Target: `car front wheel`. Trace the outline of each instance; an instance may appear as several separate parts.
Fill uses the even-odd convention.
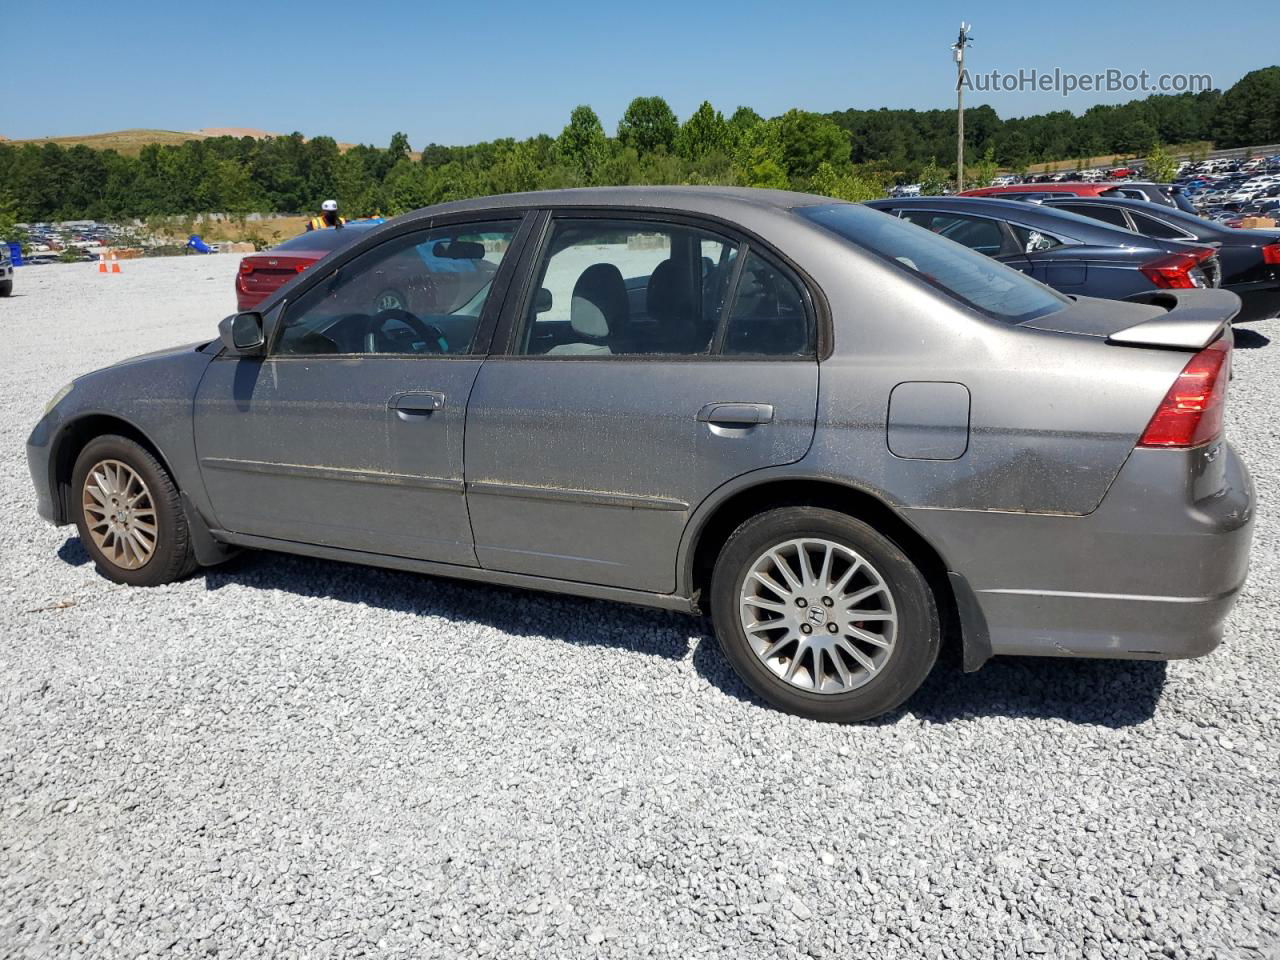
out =
[[[760,696],[785,711],[820,720],[850,723],[868,719],[898,707],[919,687],[937,659],[941,630],[933,594],[920,571],[896,544],[865,523],[837,511],[804,506],[775,509],[744,522],[725,544],[714,568],[711,591],[711,613],[722,650],[741,678]]]
[[[79,454],[72,475],[73,507],[81,541],[101,574],[112,581],[138,586],[154,586],[180,579],[197,567],[179,494],[168,472],[148,450],[127,437],[108,435],[91,440]]]

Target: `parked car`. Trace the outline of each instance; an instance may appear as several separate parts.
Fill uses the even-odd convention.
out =
[[[1141,236],[1124,229],[1043,205],[992,198],[930,198],[871,201],[868,205],[903,218],[1022,271],[1063,292],[1074,295],[1148,301],[1161,290],[1218,286],[1219,268],[1213,248]]]
[[[217,341],[146,356],[85,375],[58,392],[30,436],[27,452],[41,516],[76,527],[103,576],[138,587],[169,582],[246,546],[709,614],[729,663],[769,703],[810,717],[851,722],[900,705],[933,667],[945,622],[956,623],[967,670],[994,654],[1164,659],[1208,654],[1245,579],[1255,503],[1249,474],[1222,434],[1236,296],[1222,291],[1172,289],[1152,305],[1068,297],[959,244],[867,207],[803,194],[718,187],[571,190],[475,199],[415,211],[335,252],[325,269],[302,272],[254,310],[223,319]],[[444,267],[418,250],[473,242],[482,235],[497,270],[477,309],[433,315],[375,308],[364,293],[379,270],[412,268],[427,286]]]
[[[235,281],[238,310],[250,310],[257,306],[296,276],[332,252],[363,237],[373,225],[353,223],[341,228],[308,231],[284,241],[272,248],[243,257]]]
[[[364,279],[362,291],[379,310],[406,310],[421,314],[451,314],[476,296],[491,280],[496,268],[492,262],[485,259],[486,251],[482,237],[446,244],[425,245],[416,251],[418,257],[433,264],[429,284],[423,281],[417,264],[408,258],[397,261],[395,267],[376,272]],[[352,243],[384,221],[353,222],[344,227],[307,232],[263,253],[247,256],[242,260],[236,282],[238,309],[252,309],[290,280],[332,252]]]
[[[1067,211],[1158,239],[1213,246],[1216,250],[1221,272],[1220,286],[1238,294],[1243,301],[1237,323],[1273,317],[1280,311],[1280,230],[1240,230],[1223,226],[1194,215],[1141,201],[1113,198],[1080,198],[1069,200],[1046,200],[1044,206]]]
[[[13,288],[13,279],[14,269],[7,243],[0,243],[0,297],[7,297],[11,295]]]
[[[1194,208],[1178,185],[1135,182],[1121,184],[1102,182],[1075,182],[1053,183],[1051,187],[1023,184],[1000,187],[993,186],[965,191],[958,196],[1018,198],[1022,199],[1040,199],[1075,196],[1116,196],[1143,199],[1192,212]]]

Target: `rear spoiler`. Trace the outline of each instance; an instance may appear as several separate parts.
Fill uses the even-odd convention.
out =
[[[1107,343],[1186,350],[1201,350],[1215,341],[1241,308],[1240,298],[1234,292],[1217,289],[1196,289],[1192,290],[1164,290],[1150,296],[1144,302],[1167,309],[1167,314],[1112,333],[1107,338]]]

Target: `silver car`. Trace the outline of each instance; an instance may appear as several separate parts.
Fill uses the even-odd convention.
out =
[[[1224,291],[1168,288],[1146,305],[1065,296],[964,246],[867,207],[793,193],[708,187],[588,189],[486,198],[431,207],[392,221],[290,282],[257,310],[224,319],[218,340],[139,358],[79,378],[56,395],[29,439],[28,456],[42,517],[74,525],[103,576],[137,586],[165,583],[251,547],[710,614],[724,654],[754,691],[782,709],[829,721],[865,720],[901,705],[932,669],[945,633],[961,645],[965,669],[976,670],[993,654],[1160,659],[1202,656],[1214,649],[1247,570],[1254,506],[1251,479],[1222,430],[1236,295]],[[472,297],[456,297],[451,274],[485,260],[493,277]],[[399,300],[378,296],[393,277]]]

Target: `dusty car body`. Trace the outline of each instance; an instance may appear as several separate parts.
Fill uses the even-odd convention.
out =
[[[1220,429],[1235,295],[1215,290],[1169,291],[1153,305],[1066,297],[981,255],[872,209],[794,193],[706,187],[586,189],[485,198],[433,207],[392,221],[281,288],[260,310],[224,320],[221,339],[140,358],[81,377],[56,396],[27,443],[40,514],[55,523],[76,522],[102,572],[128,583],[161,582],[244,548],[261,548],[711,614],[730,660],[756,690],[782,708],[824,719],[858,720],[901,704],[932,666],[944,619],[957,622],[967,670],[996,654],[1170,659],[1210,653],[1246,575],[1253,516],[1252,481]],[[359,317],[319,308],[386,251],[452,241],[466,232],[507,238],[483,304],[455,315]],[[349,322],[368,334],[330,350],[312,336]],[[152,510],[132,547],[126,501]],[[177,546],[163,542],[165,524],[183,535]]]

